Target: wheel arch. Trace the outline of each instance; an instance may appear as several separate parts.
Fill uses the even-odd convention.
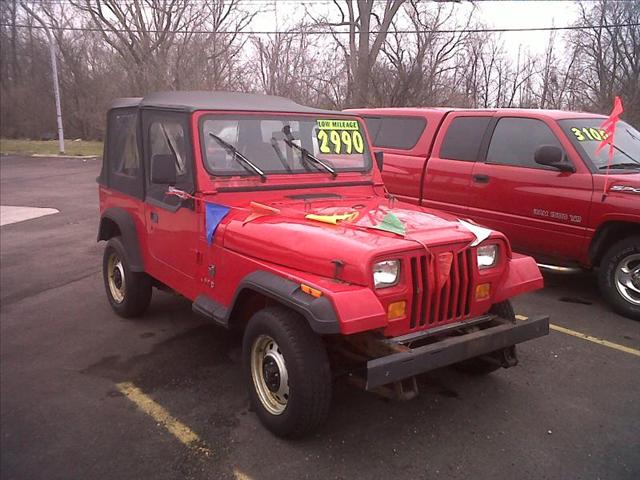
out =
[[[276,305],[281,305],[299,314],[304,318],[315,333],[323,335],[340,333],[340,324],[333,305],[328,297],[323,296],[316,298],[301,291],[300,284],[267,271],[257,271],[249,274],[241,280],[231,305],[224,314],[227,326],[231,327],[240,326],[248,321],[254,313],[267,306]]]
[[[608,249],[617,241],[627,236],[634,234],[640,234],[640,223],[636,223],[628,221],[609,221],[599,226],[594,235],[589,248],[589,259],[592,266],[599,266],[602,259]]]
[[[140,250],[137,230],[133,219],[130,213],[121,208],[114,207],[104,211],[101,217],[98,230],[97,241],[107,241],[116,236],[120,236],[124,245],[128,263],[131,270],[135,272],[144,272],[144,266]]]

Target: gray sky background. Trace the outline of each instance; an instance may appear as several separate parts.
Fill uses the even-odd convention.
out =
[[[490,28],[511,28],[558,27],[571,25],[577,19],[579,6],[575,1],[556,0],[558,1],[481,1],[476,3],[477,20]],[[258,31],[283,29],[297,22],[305,16],[305,7],[316,14],[331,11],[337,13],[337,9],[330,1],[322,0],[301,1],[281,0],[274,2],[255,0],[247,0],[244,4],[244,8],[260,10],[249,30]],[[543,54],[549,40],[550,32],[505,32],[500,35],[509,54],[515,59],[520,46],[534,54]],[[466,18],[471,8],[471,3],[455,4],[455,12],[461,20]],[[556,39],[558,43],[562,41],[563,32],[556,32]]]

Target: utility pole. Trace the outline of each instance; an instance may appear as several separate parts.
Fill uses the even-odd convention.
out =
[[[21,2],[21,6],[42,25],[48,38],[50,50],[54,96],[55,96],[56,116],[59,145],[59,153],[65,154],[64,137],[62,117],[60,96],[58,76],[56,52],[55,51],[55,40],[46,22],[30,8],[26,4],[25,2]]]

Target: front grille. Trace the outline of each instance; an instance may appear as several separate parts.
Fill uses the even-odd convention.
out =
[[[463,319],[469,316],[471,297],[471,286],[473,259],[471,249],[466,248],[458,252],[451,252],[452,256],[451,268],[445,282],[439,288],[438,281],[440,274],[439,269],[443,268],[437,260],[438,256],[447,252],[437,252],[426,255],[415,256],[410,258],[410,263],[412,286],[410,328],[427,328]]]

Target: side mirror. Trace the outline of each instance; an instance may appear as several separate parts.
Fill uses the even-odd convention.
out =
[[[544,145],[535,150],[534,157],[535,162],[541,165],[549,166],[555,168],[560,171],[571,172],[575,172],[575,167],[565,160],[565,156],[563,150],[559,147],[551,145]]]
[[[374,155],[376,163],[380,171],[382,171],[383,167],[383,161],[384,153],[381,151],[378,151],[374,152]]]
[[[174,186],[176,182],[176,157],[172,154],[155,154],[151,160],[151,183],[158,184],[167,184],[171,186]]]

